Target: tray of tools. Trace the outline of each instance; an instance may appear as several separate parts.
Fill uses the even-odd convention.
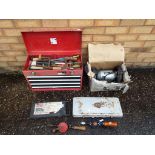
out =
[[[78,61],[78,60],[80,56],[78,55],[77,55],[62,57],[54,59],[49,56],[45,56],[39,55],[39,57],[33,57],[31,61],[31,63],[29,69],[32,70],[58,70],[71,69],[73,69],[71,70],[76,69],[81,67],[81,62]]]

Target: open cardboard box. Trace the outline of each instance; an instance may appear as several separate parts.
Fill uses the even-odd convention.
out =
[[[128,74],[128,72],[126,66],[124,62],[124,48],[120,44],[116,45],[112,44],[88,44],[88,60],[89,62],[87,64],[88,71],[87,75],[89,76],[90,82],[90,89],[92,92],[99,91],[108,91],[106,90],[112,91],[123,90],[123,94],[124,93],[129,89],[129,85],[127,85],[131,82],[130,77]],[[109,69],[113,70],[113,69],[118,66],[122,66],[121,67],[123,71],[123,81],[120,83],[112,82],[108,83],[107,81],[100,81],[95,78],[94,79],[94,74],[91,70],[92,66],[93,67],[97,68],[95,69],[111,70]]]

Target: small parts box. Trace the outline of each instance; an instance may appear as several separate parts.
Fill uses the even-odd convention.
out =
[[[81,38],[82,34],[81,30],[77,29],[79,30],[67,31],[50,31],[38,32],[22,32],[22,34],[26,48],[27,48],[27,58],[23,71],[23,73],[32,91],[41,91],[64,90],[80,90],[82,86],[82,82],[83,68],[82,64],[81,45]],[[32,64],[37,64],[39,59],[44,61],[43,58],[48,60],[49,63],[53,65],[53,64],[64,65],[61,67],[56,67],[48,68],[46,65],[46,68],[42,67],[38,68],[37,67],[32,68]],[[74,64],[76,64],[74,63],[79,64],[79,67],[74,67],[76,68],[69,66]],[[74,58],[72,57],[76,58],[76,62],[74,62],[69,58]]]
[[[97,91],[113,91],[122,90],[124,94],[129,88],[128,84],[131,82],[130,77],[128,74],[128,72],[126,66],[124,62],[124,48],[120,44],[116,45],[112,44],[89,44],[88,47],[88,61],[86,69],[87,75],[89,76],[90,82],[90,89],[92,92]]]
[[[73,117],[97,117],[110,118],[123,117],[123,114],[119,99],[115,97],[74,97],[73,100]]]

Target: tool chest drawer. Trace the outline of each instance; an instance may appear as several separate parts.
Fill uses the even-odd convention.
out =
[[[51,75],[58,76],[56,75],[60,76],[61,75],[72,76],[70,75],[79,76],[77,75],[82,76],[83,73],[81,69],[77,69],[75,70],[60,70],[62,71],[58,70],[33,70],[29,71],[31,70],[27,71],[24,71],[24,74],[27,79],[27,76],[53,76]]]
[[[81,76],[27,76],[27,78],[31,87],[35,89],[44,88],[80,88],[81,86],[80,87],[81,81]]]
[[[23,39],[27,50],[27,59],[24,66],[23,73],[32,91],[42,91],[65,90],[80,90],[82,86],[83,67],[82,63],[81,44],[81,38],[82,34],[81,30],[77,29],[76,30],[62,31],[46,31],[36,32],[32,31],[28,32],[22,32]]]

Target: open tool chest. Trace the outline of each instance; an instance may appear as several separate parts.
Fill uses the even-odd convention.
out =
[[[77,30],[61,31],[56,31],[26,32],[22,32],[23,39],[27,50],[27,59],[23,71],[23,73],[32,91],[41,91],[64,90],[80,90],[82,86],[82,81],[83,69],[82,65],[81,44],[81,38],[82,32],[78,28]]]

